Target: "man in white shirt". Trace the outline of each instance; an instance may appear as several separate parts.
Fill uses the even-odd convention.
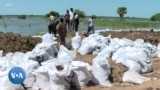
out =
[[[70,12],[69,13],[70,17],[69,21],[70,19],[69,30],[74,30],[74,15],[73,8],[70,8]]]
[[[87,37],[89,34],[91,30],[93,34],[94,32],[94,26],[93,17],[89,18],[88,22],[88,26]]]

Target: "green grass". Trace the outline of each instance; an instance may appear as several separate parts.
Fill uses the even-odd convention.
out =
[[[128,19],[121,21],[123,20],[115,19],[95,19],[94,21],[95,27],[97,25],[98,26],[102,26],[112,28],[125,28],[123,29],[130,28],[160,28],[160,22],[154,22],[147,20],[149,19],[144,20],[138,19],[140,20],[136,19]],[[89,22],[87,20],[89,19],[80,19],[80,22],[86,24]]]

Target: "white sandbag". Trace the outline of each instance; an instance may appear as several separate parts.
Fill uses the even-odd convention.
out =
[[[89,64],[84,62],[78,61],[72,61],[71,66],[72,64],[72,69],[73,73],[72,71],[73,74],[71,80],[71,85],[77,88],[82,88],[86,87],[86,86],[88,83],[90,78],[89,77],[89,73],[88,68],[87,68]]]
[[[110,46],[107,46],[96,56],[101,57],[102,57],[106,59],[110,58],[112,53],[116,50],[113,46],[109,45]]]
[[[143,45],[144,44],[144,40],[142,39],[137,39],[133,42],[135,46],[136,45]]]
[[[95,48],[90,45],[92,44],[87,43],[89,44],[85,44],[78,49],[78,53],[82,54],[80,55],[85,55],[93,51],[94,49]]]
[[[76,37],[75,35],[72,39],[72,43],[71,44],[73,49],[78,49],[80,47],[81,43],[82,40],[80,35],[78,35],[80,34],[76,32]]]
[[[151,72],[152,71],[151,60],[150,62],[151,58],[146,54],[148,53],[144,51],[146,50],[138,50],[140,51],[132,52],[124,52],[123,54],[117,61],[121,63],[126,66],[126,67],[135,69],[136,72],[138,68],[139,69],[139,67],[138,66],[140,65],[141,68],[140,73],[144,73]],[[131,60],[137,62],[135,63],[130,63],[130,65],[128,65],[130,61],[126,61],[129,60]],[[140,64],[138,65],[136,64]],[[139,72],[139,70],[137,71]]]
[[[17,65],[21,64],[21,63],[26,61],[26,59],[24,59],[25,55],[25,53],[21,52],[15,52],[14,54],[13,52],[12,60],[11,61]]]
[[[121,40],[120,38],[118,43],[117,41],[118,45],[123,46],[129,46],[133,45],[133,42],[130,40],[126,38],[122,38]]]
[[[146,77],[145,77],[134,71],[128,70],[130,71],[126,71],[123,76],[122,80],[124,81],[122,82],[127,82],[131,83],[142,84],[146,81],[149,81],[151,79]]]
[[[22,89],[21,89],[21,85],[11,83],[11,81],[9,81],[8,76],[9,70],[12,68],[7,68],[4,70],[0,70],[0,90],[24,90]]]
[[[141,50],[137,52],[139,60],[139,62],[142,68],[142,73],[147,73],[152,71],[153,69],[152,70],[151,58],[149,54],[148,56],[149,53],[144,50]]]
[[[42,44],[43,42],[56,44],[58,43],[54,40],[58,39],[52,35],[54,34],[51,34],[47,33],[43,35],[42,38]]]
[[[4,56],[3,55],[3,50],[0,50],[0,57]]]
[[[127,67],[129,67],[127,68],[131,71],[134,71],[138,73],[141,73],[141,69],[142,69],[141,65],[137,62],[133,60],[124,60],[126,61],[122,62],[123,65]]]
[[[115,61],[117,61],[120,56],[121,58],[123,54],[124,56],[124,52],[126,52],[126,49],[125,51],[124,47],[121,47],[115,51],[112,56],[112,60]]]
[[[39,43],[41,44],[37,44],[33,50],[31,51],[36,54],[41,52],[43,50],[48,53],[48,54],[50,58],[54,58],[56,56],[54,55],[58,53],[58,49],[56,48],[54,44],[48,43]]]
[[[98,52],[99,53],[108,45],[106,43],[102,43],[98,42],[98,43],[95,47],[93,53],[92,51],[93,56],[95,52],[95,55],[98,55]],[[96,53],[97,53],[97,54],[96,54]]]
[[[39,63],[37,61],[29,60],[25,62],[24,62],[17,66],[23,68],[26,74],[26,80],[25,78],[24,83],[25,87],[32,87],[32,86],[35,82],[35,78],[32,73],[32,72],[38,68],[39,67]]]
[[[160,57],[160,42],[157,47],[157,56]]]
[[[112,86],[109,80],[108,79],[111,73],[110,68],[110,66],[108,60],[104,59],[106,58],[97,57],[93,59],[92,68],[92,74],[93,72],[92,81],[93,83],[98,84],[104,86],[111,87]]]
[[[98,43],[95,38],[93,34],[92,36],[86,38],[82,40],[81,46],[78,50],[78,51],[81,55],[85,55],[93,51],[95,47],[96,47]],[[96,36],[96,35],[95,34],[95,36]],[[91,39],[91,37],[92,37],[92,38]]]
[[[51,66],[48,70],[50,81],[50,83],[52,90],[65,90],[68,89],[66,90],[70,89],[70,80],[69,76],[71,75],[71,65],[70,64],[66,64],[56,63],[56,64]]]
[[[44,66],[40,66],[38,69],[31,73],[36,76],[35,77],[35,79],[36,77],[35,82],[33,86],[35,87],[36,86],[40,89],[45,88],[43,87],[47,87],[45,86],[50,84],[50,82],[48,72],[46,67]]]
[[[58,59],[57,58],[53,58],[53,59],[48,60],[41,63],[42,66],[48,66],[53,64],[54,63],[58,62]]]
[[[68,63],[74,60],[76,60],[76,51],[70,51],[65,47],[62,45],[61,44],[60,49],[58,53],[58,60],[63,63]]]

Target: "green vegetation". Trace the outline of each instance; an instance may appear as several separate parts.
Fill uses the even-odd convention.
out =
[[[108,19],[110,18],[104,19],[105,18],[101,19],[94,19],[94,22],[95,26],[102,26],[110,28],[119,28],[123,29],[130,28],[130,29],[135,28],[159,28],[160,26],[160,22],[153,22],[146,19],[147,20],[143,20],[139,19],[140,20],[136,19],[128,19],[121,21],[123,20],[115,19]],[[88,19],[80,19],[80,22],[84,24],[87,24],[88,23]]]
[[[0,20],[2,17],[2,15],[0,15]]]
[[[92,15],[93,19],[97,19],[97,16],[96,15]]]
[[[78,10],[80,9],[75,9],[75,11],[79,16],[81,18],[85,18],[85,14],[84,11]]]
[[[59,13],[55,11],[51,11],[44,16],[47,18],[51,15],[58,17],[59,17]]]
[[[160,21],[160,13],[157,13],[150,18],[152,22],[153,21]]]
[[[18,19],[26,19],[26,15],[18,15]]]
[[[117,12],[122,20],[123,20],[124,16],[127,12],[127,8],[125,7],[118,7],[117,10]]]

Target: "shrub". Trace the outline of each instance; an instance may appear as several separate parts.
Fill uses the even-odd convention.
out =
[[[2,17],[2,15],[0,15],[0,20]]]
[[[26,15],[18,15],[18,19],[26,19]]]
[[[157,13],[151,17],[150,20],[153,21],[160,21],[160,13]]]
[[[45,15],[45,17],[49,17],[51,15],[58,17],[59,17],[59,13],[55,11],[51,11]]]

